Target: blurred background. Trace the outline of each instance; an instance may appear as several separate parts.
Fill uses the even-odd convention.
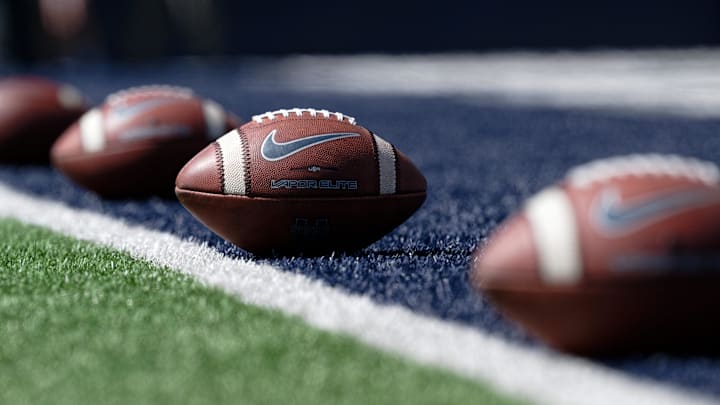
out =
[[[527,0],[443,1],[438,3],[377,1],[349,2],[318,0],[310,2],[277,0],[272,2],[220,0],[0,0],[0,40],[2,47],[0,58],[20,64],[28,64],[65,58],[103,60],[141,60],[185,55],[208,56],[302,54],[480,52],[510,49],[571,49],[675,47],[710,46],[720,44],[720,2],[712,0],[679,1],[675,0],[533,1]]]

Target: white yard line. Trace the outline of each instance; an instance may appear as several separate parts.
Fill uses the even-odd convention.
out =
[[[311,325],[328,331],[346,333],[371,346],[409,358],[423,364],[443,368],[473,379],[485,382],[507,393],[540,402],[559,404],[646,404],[653,405],[714,403],[710,398],[626,375],[580,359],[515,345],[480,330],[414,313],[401,306],[378,304],[366,297],[350,294],[296,274],[292,274],[267,265],[227,258],[209,247],[181,239],[174,235],[127,224],[121,220],[27,195],[0,184],[0,217],[12,217],[24,222],[42,226],[67,235],[125,251],[136,257],[177,270],[238,297],[243,302],[278,310],[301,318]]]
[[[275,60],[264,69],[265,83],[272,83],[279,88],[308,92],[378,95],[463,96],[466,101],[475,102],[485,100],[502,101],[514,104],[564,107],[609,109],[625,112],[650,112],[702,117],[720,117],[720,49],[687,50],[562,52],[546,53],[516,52],[489,54],[393,55],[332,56],[296,56]]]

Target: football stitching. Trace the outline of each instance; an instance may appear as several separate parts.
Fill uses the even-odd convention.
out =
[[[253,116],[252,121],[258,124],[262,124],[264,119],[266,119],[271,122],[277,119],[289,120],[300,119],[330,119],[334,118],[338,121],[343,122],[347,122],[352,125],[357,125],[356,119],[354,117],[338,112],[331,112],[325,109],[320,110],[309,108],[295,108],[291,109],[282,109]],[[305,113],[310,113],[309,117],[305,116]],[[294,114],[295,118],[290,117]]]
[[[221,193],[224,194],[225,192],[225,175],[224,166],[223,162],[222,149],[218,143],[219,142],[214,142],[215,152],[216,163],[219,168],[220,174],[220,185]]]
[[[565,178],[568,182],[577,187],[587,187],[595,183],[609,180],[614,178],[655,176],[676,177],[702,182],[711,185],[717,185],[720,181],[720,169],[713,163],[675,155],[647,154],[635,154],[624,156],[600,159],[571,169]]]
[[[195,95],[192,89],[178,86],[162,85],[149,85],[145,86],[132,87],[122,90],[120,90],[107,96],[106,103],[111,104],[122,103],[125,99],[139,95],[143,95],[187,99],[193,98]]]
[[[245,193],[247,196],[251,195],[251,190],[250,165],[250,153],[248,141],[247,137],[244,132],[242,128],[239,128],[237,132],[240,139],[242,150],[244,163],[243,165],[244,171]]]

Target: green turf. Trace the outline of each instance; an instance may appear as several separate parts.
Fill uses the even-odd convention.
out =
[[[280,313],[245,305],[218,291],[203,286],[171,270],[159,268],[116,251],[61,236],[40,228],[27,226],[11,220],[0,220],[0,404],[165,404],[212,404],[235,403],[260,404],[492,404],[516,403],[479,384],[373,350],[347,337],[319,331]]]

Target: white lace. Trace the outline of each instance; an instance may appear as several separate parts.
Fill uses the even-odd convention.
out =
[[[301,117],[304,113],[308,113],[313,117],[317,117],[319,113],[324,118],[328,119],[333,117],[340,121],[346,120],[351,124],[356,124],[355,118],[338,112],[331,112],[327,110],[318,110],[310,108],[294,108],[290,109],[282,109],[258,115],[252,116],[253,122],[262,123],[263,119],[273,120],[281,116],[286,118],[290,116],[290,114],[294,114],[298,117]]]
[[[595,182],[606,180],[612,178],[632,176],[638,177],[647,176],[657,176],[682,177],[712,185],[720,184],[720,171],[714,163],[676,155],[646,154],[629,155],[596,160],[570,170],[566,178],[574,187],[586,187]]]
[[[113,103],[118,102],[129,96],[130,96],[140,93],[144,93],[157,96],[166,96],[182,98],[190,98],[194,97],[194,93],[191,89],[179,86],[161,85],[147,85],[143,86],[132,87],[122,90],[121,90],[109,95],[106,100],[109,103]]]

